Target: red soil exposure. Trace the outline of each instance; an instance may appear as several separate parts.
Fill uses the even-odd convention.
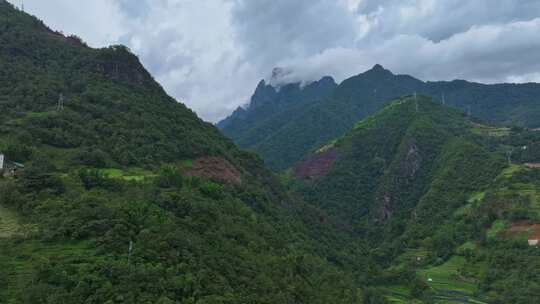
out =
[[[528,232],[529,234],[528,240],[540,239],[540,224],[533,224],[527,221],[515,221],[517,222],[513,222],[511,227],[509,230],[510,233],[515,233]]]
[[[524,165],[529,168],[536,169],[540,168],[540,163],[525,163]]]
[[[203,157],[193,160],[192,164],[191,166],[182,168],[185,175],[190,176],[195,176],[216,179],[230,183],[237,184],[241,184],[241,174],[230,162],[225,159],[221,157]]]
[[[337,152],[335,148],[331,148],[323,152],[319,153],[312,156],[308,159],[302,162],[294,167],[294,171],[297,177],[304,178],[314,178],[324,176],[328,172],[330,168],[337,156]]]

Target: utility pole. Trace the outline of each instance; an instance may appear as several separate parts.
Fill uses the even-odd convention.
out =
[[[60,93],[59,98],[57,104],[57,111],[63,111],[64,109],[64,98],[63,93]]]
[[[506,157],[509,165],[513,164],[512,163],[511,159],[513,151],[512,150],[508,150],[506,153]]]

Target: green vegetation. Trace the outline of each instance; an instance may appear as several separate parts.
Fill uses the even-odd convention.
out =
[[[149,178],[158,176],[150,171],[138,168],[130,168],[127,170],[118,169],[110,168],[104,168],[97,171],[108,177],[118,179],[122,179],[128,181],[134,181],[141,182]]]
[[[521,165],[511,164],[502,171],[499,177],[500,178],[507,178],[511,177],[514,173],[518,172],[524,168]]]
[[[497,137],[508,136],[510,133],[510,128],[508,127],[499,127],[489,126],[481,124],[474,124],[472,128],[471,129],[472,132],[478,135],[487,136],[493,136]]]
[[[215,128],[199,119],[193,112],[167,95],[127,48],[120,46],[98,49],[89,48],[76,37],[66,37],[49,29],[39,20],[13,8],[11,4],[0,0],[0,151],[11,161],[23,163],[25,167],[11,177],[0,177],[0,303],[316,303],[362,303],[364,298],[381,298],[365,292],[367,278],[362,273],[368,262],[363,245],[331,224],[319,222],[320,212],[287,195],[272,174],[265,169],[257,156],[239,150]],[[241,182],[183,174],[181,169],[204,157],[213,157],[231,164],[241,176]],[[63,108],[57,106],[63,98]]]
[[[380,268],[374,272],[374,288],[383,294],[388,301],[395,303],[466,303],[525,303],[538,299],[538,274],[525,265],[537,265],[539,250],[530,248],[521,234],[514,237],[509,231],[514,221],[540,222],[538,211],[540,170],[524,168],[522,161],[535,161],[537,137],[528,130],[516,128],[503,136],[475,132],[473,128],[480,128],[480,124],[457,111],[445,108],[424,96],[413,97],[409,96],[389,102],[389,106],[361,122],[334,143],[338,156],[327,173],[320,178],[289,180],[289,186],[308,202],[325,211],[336,221],[354,231],[371,245],[371,256]],[[509,150],[518,151],[512,154],[513,165],[508,165],[506,157]],[[525,142],[532,148],[522,149]],[[512,274],[505,276],[502,269]]]
[[[0,149],[9,160],[25,164],[14,176],[0,177],[0,303],[186,303],[199,304],[250,303],[371,304],[388,303],[531,303],[540,300],[540,251],[525,240],[528,227],[540,222],[540,170],[526,168],[523,163],[540,161],[540,134],[526,129],[487,127],[457,110],[445,108],[423,95],[392,99],[384,109],[358,123],[358,119],[380,108],[384,94],[398,94],[411,88],[392,86],[394,76],[380,67],[343,83],[337,90],[328,78],[307,90],[295,85],[279,90],[281,106],[303,96],[296,106],[308,112],[290,112],[281,128],[255,131],[256,136],[267,138],[255,145],[270,156],[283,147],[290,147],[274,165],[283,168],[304,156],[305,151],[336,152],[322,177],[299,179],[291,167],[279,179],[266,170],[256,155],[242,151],[186,107],[170,98],[124,46],[91,50],[79,39],[51,31],[41,22],[0,0]],[[376,85],[388,88],[379,96],[366,98],[366,104],[356,101]],[[226,165],[223,172],[204,161],[210,159]],[[313,102],[323,92],[334,94]],[[257,106],[265,106],[263,93]],[[260,89],[273,93],[263,82]],[[512,151],[509,166],[507,152]],[[63,98],[63,108],[56,105]]]
[[[395,75],[378,65],[370,70],[345,80],[337,87],[315,94],[309,90],[300,95],[297,91],[280,91],[280,95],[263,94],[267,98],[259,98],[265,91],[258,87],[247,110],[239,110],[217,125],[241,147],[257,151],[272,169],[279,170],[286,169],[302,159],[305,155],[346,132],[353,127],[357,128],[370,121],[369,116],[383,108],[388,100],[416,92],[424,94],[440,101],[444,93],[446,105],[466,110],[470,109],[473,116],[495,123],[535,128],[540,127],[540,107],[538,102],[540,98],[540,84],[506,84],[486,85],[459,80],[454,81],[424,82],[407,75]],[[492,137],[504,137],[510,133],[511,128],[475,123],[469,126],[473,134]],[[266,85],[265,90],[271,90]]]
[[[477,192],[472,194],[471,197],[467,200],[469,203],[473,203],[480,202],[484,199],[486,193],[483,191],[481,192]],[[508,169],[504,169],[503,172],[507,170]]]
[[[505,220],[499,219],[495,221],[494,221],[490,228],[486,233],[487,240],[495,238],[497,235],[507,228],[508,224]]]
[[[16,299],[27,298],[26,302],[37,301],[25,292],[28,291],[28,282],[31,282],[34,277],[36,272],[45,270],[55,264],[64,264],[69,265],[70,271],[84,272],[91,268],[93,264],[98,262],[98,257],[89,243],[85,242],[66,242],[53,244],[31,240],[22,241],[6,241],[8,246],[0,246],[0,264],[3,283],[9,287],[0,290],[0,296],[3,300],[8,299],[8,303],[17,303]],[[32,287],[29,292],[33,292],[36,288]],[[56,275],[62,275],[67,276],[67,273],[63,274],[59,273]]]
[[[446,290],[459,291],[472,296],[476,290],[476,284],[472,283],[461,277],[460,271],[464,266],[466,261],[464,257],[454,256],[453,257],[441,265],[418,271],[419,277],[431,287],[437,290]]]
[[[0,206],[0,238],[10,237],[20,232],[21,226],[19,223],[15,213],[8,209]]]

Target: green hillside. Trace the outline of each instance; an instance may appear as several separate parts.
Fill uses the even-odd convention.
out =
[[[98,49],[89,48],[76,37],[66,37],[49,29],[40,21],[16,9],[5,1],[0,0],[0,153],[5,154],[8,165],[21,164],[14,175],[8,169],[0,176],[0,303],[359,303],[364,297],[360,273],[364,260],[350,262],[364,247],[349,241],[349,235],[317,220],[316,210],[288,197],[274,177],[263,166],[257,156],[239,150],[215,128],[199,119],[193,112],[167,95],[127,48],[120,46]]]
[[[446,108],[424,96],[409,96],[391,101],[384,109],[358,123],[348,132],[305,159],[285,174],[291,190],[352,230],[371,245],[370,256],[385,270],[374,277],[375,283],[390,302],[405,303],[413,298],[426,303],[529,303],[540,300],[539,276],[535,269],[540,261],[538,248],[527,245],[527,235],[534,234],[535,224],[539,224],[537,187],[540,181],[540,171],[526,167],[523,163],[540,161],[540,133],[517,128],[506,129],[483,124],[457,110]],[[509,165],[506,156],[509,151],[513,151]]]
[[[265,103],[270,105],[281,104],[280,111],[270,111],[264,107],[250,106],[239,115],[232,115],[225,120],[227,124],[218,124],[225,134],[242,147],[258,152],[270,168],[278,171],[288,168],[325,143],[341,135],[351,128],[357,121],[380,110],[388,100],[417,92],[427,95],[448,106],[459,108],[466,112],[470,111],[473,116],[494,123],[535,128],[540,126],[540,110],[538,103],[540,92],[540,85],[532,83],[526,84],[500,84],[488,85],[458,80],[453,81],[425,82],[407,75],[396,75],[376,64],[372,69],[345,80],[332,90],[316,96],[311,95],[308,103],[294,95],[289,95],[288,99],[298,99],[298,102],[281,103],[277,100],[271,98]]]
[[[93,50],[77,38],[52,31],[39,20],[0,0],[0,154],[5,155],[5,166],[0,175],[0,303],[176,303],[209,304],[241,303],[370,304],[395,303],[530,303],[540,302],[540,250],[528,243],[540,234],[540,131],[488,124],[455,109],[446,107],[424,95],[400,97],[383,103],[389,97],[406,94],[419,83],[410,77],[394,75],[380,67],[336,86],[328,77],[310,86],[291,85],[277,90],[262,83],[257,108],[268,110],[282,118],[283,128],[256,129],[258,144],[271,154],[288,145],[272,166],[286,167],[303,157],[302,161],[279,176],[273,175],[256,154],[242,151],[216,129],[168,95],[124,45]],[[376,86],[385,87],[384,93],[357,104],[357,97]],[[221,127],[234,126],[251,133],[232,120]],[[302,112],[287,112],[291,105]],[[271,126],[272,117],[263,125]]]

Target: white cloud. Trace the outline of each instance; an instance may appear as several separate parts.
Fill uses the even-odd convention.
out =
[[[114,0],[100,0],[84,1],[62,0],[24,0],[24,7],[26,12],[37,16],[45,22],[50,27],[54,30],[62,31],[67,35],[74,34],[83,38],[85,42],[94,47],[104,47],[118,42],[118,38],[127,30],[120,25],[122,15],[119,7]],[[8,0],[13,4],[19,7],[21,6],[22,0]]]
[[[237,106],[246,102],[259,80],[269,74],[274,66],[290,67],[294,72],[286,76],[291,81],[315,80],[325,75],[333,75],[338,81],[361,72],[378,62],[397,73],[408,73],[423,79],[436,80],[462,78],[475,81],[496,82],[504,81],[523,82],[540,80],[540,0],[499,0],[495,6],[492,0],[238,0],[103,0],[83,1],[61,0],[25,0],[27,10],[41,18],[54,29],[79,35],[92,46],[103,46],[115,43],[127,44],[161,83],[169,93],[192,108],[205,119],[215,121],[227,115]]]
[[[280,63],[285,66],[292,66],[295,72],[287,77],[291,79],[317,79],[329,72],[339,81],[371,66],[376,62],[382,63],[388,68],[397,73],[410,74],[426,80],[449,80],[458,78],[491,83],[495,82],[506,81],[518,82],[536,80],[535,76],[540,69],[540,39],[534,39],[540,32],[540,18],[528,21],[518,22],[501,25],[488,25],[471,27],[468,31],[454,35],[442,41],[434,42],[418,35],[398,35],[383,41],[379,44],[368,45],[363,48],[332,48],[307,58],[295,58]]]
[[[230,112],[247,98],[260,76],[240,56],[233,32],[231,17],[232,2],[223,0],[173,1],[165,1],[161,4],[148,1],[144,4],[148,8],[141,17],[132,19],[126,17],[124,26],[131,30],[120,40],[131,47],[140,56],[143,63],[152,71],[168,92],[189,106],[207,120],[215,121]],[[134,2],[125,4],[126,11],[132,11],[129,6],[138,6]]]

